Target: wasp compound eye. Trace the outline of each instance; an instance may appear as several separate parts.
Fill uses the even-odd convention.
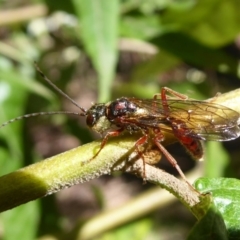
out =
[[[92,114],[88,114],[86,118],[86,124],[90,127],[94,126],[96,122],[96,116]]]
[[[88,111],[86,115],[87,115],[86,120],[86,122],[89,127],[93,127],[98,121],[102,116],[105,116],[105,108],[106,108],[104,104],[98,104],[93,106],[88,110]]]

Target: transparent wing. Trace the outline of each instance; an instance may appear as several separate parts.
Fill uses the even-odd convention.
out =
[[[234,139],[240,136],[240,129],[238,125],[238,121],[240,117],[239,113],[227,107],[218,104],[206,102],[205,101],[169,99],[167,101],[167,107],[163,108],[162,99],[153,100],[149,99],[144,100],[132,98],[130,100],[134,102],[138,107],[146,110],[146,113],[140,116],[136,121],[144,125],[153,127],[160,123],[163,130],[165,127],[161,124],[166,124],[167,126],[177,124],[178,128],[184,129],[184,135],[204,140],[225,141]]]

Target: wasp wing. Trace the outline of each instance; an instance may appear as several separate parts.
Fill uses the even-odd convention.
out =
[[[143,113],[136,121],[140,124],[151,127],[155,127],[159,124],[161,124],[161,129],[164,129],[164,123],[167,129],[171,126],[175,126],[184,130],[184,135],[198,139],[205,140],[222,141],[226,141],[234,139],[240,136],[240,129],[238,125],[239,117],[240,119],[239,113],[227,107],[217,104],[204,101],[188,100],[168,99],[167,103],[162,101],[161,99],[153,100],[148,99],[144,100],[132,98],[131,101],[135,103],[140,109],[144,109]]]

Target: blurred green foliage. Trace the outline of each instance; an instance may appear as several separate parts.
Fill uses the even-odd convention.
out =
[[[38,76],[32,62],[36,61],[46,75],[64,91],[86,108],[96,101],[105,102],[120,96],[135,96],[143,98],[151,98],[164,85],[197,99],[204,99],[240,86],[239,75],[239,62],[240,2],[236,0],[184,0],[180,1],[162,0],[144,1],[140,0],[82,1],[42,1],[14,1],[0,1],[0,123],[29,112],[52,111],[59,109],[61,105],[60,98]],[[51,138],[43,138],[41,144],[48,147],[45,153],[36,152],[36,147],[41,128],[31,130],[33,125],[38,126],[41,121],[61,127],[61,134],[70,135],[82,142],[89,142],[93,137],[85,127],[66,117],[56,117],[41,120],[33,119],[28,126],[21,120],[0,130],[0,171],[2,175],[61,150]],[[35,201],[1,214],[0,219],[2,239],[32,239],[50,234],[57,236],[64,232],[62,216],[53,208],[46,207],[48,204]],[[225,151],[222,145],[208,145],[207,153],[211,156],[211,163],[206,171],[208,177],[218,177],[227,173],[235,178],[239,175],[236,167],[231,168],[229,159],[234,160],[236,166],[239,159],[236,146],[238,142],[232,145],[228,144],[227,148],[232,150],[233,156]],[[148,219],[139,221],[140,232],[135,232],[133,239],[144,239],[157,222]],[[105,239],[126,239],[129,232],[137,231],[137,222],[107,235]],[[155,229],[152,233],[152,239],[170,239],[170,237],[160,238],[160,233]],[[211,153],[224,153],[217,156]],[[56,134],[53,129],[50,134]],[[69,106],[64,103],[68,111]],[[223,158],[222,162],[217,160]]]

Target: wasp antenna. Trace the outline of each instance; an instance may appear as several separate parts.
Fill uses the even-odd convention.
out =
[[[16,121],[23,120],[21,119],[28,118],[37,116],[48,115],[65,114],[73,115],[84,116],[85,116],[85,113],[72,112],[64,111],[57,111],[53,112],[41,112],[28,114],[21,116],[15,118],[5,122],[4,123],[0,125],[0,129],[1,128],[7,125]]]
[[[78,102],[76,102],[60,89],[49,79],[47,77],[41,70],[38,66],[36,62],[34,62],[35,66],[36,69],[44,80],[53,87],[56,91],[69,100],[84,113],[88,112],[87,111],[87,110],[83,108],[79,105],[76,103]]]

